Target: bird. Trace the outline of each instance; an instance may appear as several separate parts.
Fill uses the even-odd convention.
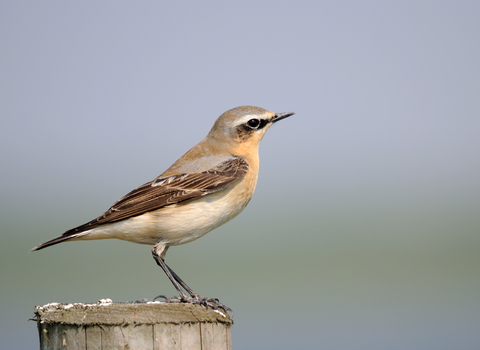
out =
[[[234,218],[246,207],[255,191],[259,168],[259,144],[268,129],[277,122],[293,115],[293,112],[275,113],[255,106],[241,106],[226,111],[216,121],[206,137],[188,151],[163,173],[154,179],[133,190],[118,200],[103,214],[84,224],[66,231],[60,236],[34,247],[30,251],[37,251],[56,244],[67,241],[93,240],[113,238],[141,244],[153,245],[152,255],[157,265],[161,267],[177,291],[180,296],[170,298],[160,295],[166,301],[199,304],[216,309],[220,307],[226,311],[231,309],[220,303],[218,299],[202,297],[191,289],[165,262],[165,256],[169,247],[185,244],[197,239]]]

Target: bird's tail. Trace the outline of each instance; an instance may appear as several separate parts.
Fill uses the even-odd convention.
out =
[[[55,245],[62,242],[69,240],[78,236],[79,236],[79,234],[75,234],[73,235],[63,236],[63,235],[36,246],[29,250],[31,252],[40,250],[50,246]]]

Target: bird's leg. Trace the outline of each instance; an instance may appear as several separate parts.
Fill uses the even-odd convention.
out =
[[[183,302],[188,302],[193,304],[197,304],[214,309],[222,308],[226,312],[231,311],[233,316],[233,310],[220,303],[218,299],[214,298],[203,298],[192,290],[172,269],[168,267],[164,261],[167,248],[163,242],[157,242],[152,249],[152,253],[153,257],[159,266],[163,269],[165,273],[179,293],[180,298],[170,298],[160,295],[153,299],[164,298],[166,302],[176,303]],[[185,294],[181,287],[183,287],[191,296],[190,298]]]
[[[152,253],[158,265],[160,265],[172,282],[178,291],[177,285],[172,281],[172,277],[192,296],[190,297],[201,299],[201,297],[190,288],[171,268],[164,262],[164,258],[168,248],[159,242],[152,248]],[[171,275],[170,277],[164,267],[166,267]],[[158,259],[161,259],[163,264],[159,263]]]
[[[166,250],[165,248],[165,244],[160,242],[157,242],[152,249],[152,253],[153,257],[158,265],[163,269],[165,273],[172,283],[178,292],[182,300],[188,301],[189,297],[185,294],[170,271],[169,267],[164,263],[163,257]]]
[[[196,293],[179,277],[169,266],[164,263],[167,268],[175,280],[194,298],[198,298],[201,299],[200,295]]]
[[[169,266],[164,263],[169,270],[172,275],[175,279],[193,298],[192,303],[195,304],[199,304],[205,306],[206,308],[210,307],[214,309],[222,308],[224,310],[228,313],[229,310],[232,314],[233,318],[233,310],[225,305],[219,302],[218,298],[205,298],[194,292]],[[168,298],[164,298],[168,301],[176,302]]]

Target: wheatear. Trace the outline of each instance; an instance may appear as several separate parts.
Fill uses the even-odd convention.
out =
[[[136,243],[153,245],[152,252],[154,259],[164,271],[179,293],[180,298],[163,298],[176,302],[190,302],[207,306],[227,308],[216,299],[202,298],[183,282],[164,262],[165,255],[169,247],[193,241],[237,216],[248,204],[255,190],[259,167],[258,147],[265,133],[272,124],[295,113],[274,113],[258,107],[244,106],[229,110],[219,117],[206,137],[174,163],[170,168],[153,180],[133,190],[111,206],[104,214],[85,224],[67,231],[61,236],[34,247],[33,252],[64,241],[90,240],[115,238]],[[190,296],[183,291],[182,287]]]

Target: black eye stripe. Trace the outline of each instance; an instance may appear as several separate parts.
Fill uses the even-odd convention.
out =
[[[264,127],[270,122],[266,119],[262,119],[261,121],[260,119],[260,124],[259,129]]]

